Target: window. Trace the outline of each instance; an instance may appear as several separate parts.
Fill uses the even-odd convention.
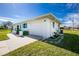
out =
[[[53,22],[52,24],[54,29],[55,23]]]
[[[27,24],[23,24],[23,28],[27,28]]]
[[[43,21],[46,22],[46,20]]]

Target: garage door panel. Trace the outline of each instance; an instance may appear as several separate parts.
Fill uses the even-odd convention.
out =
[[[34,24],[31,24],[31,25],[30,29],[31,27],[30,31],[30,34],[38,35],[42,36],[42,24],[38,23]]]

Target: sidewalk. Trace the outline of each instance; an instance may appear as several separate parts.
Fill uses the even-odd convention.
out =
[[[7,53],[16,49],[25,45],[27,45],[33,42],[37,41],[37,39],[32,38],[25,36],[27,37],[18,37],[12,34],[7,34],[9,38],[9,39],[4,41],[0,41],[0,55],[3,55]]]

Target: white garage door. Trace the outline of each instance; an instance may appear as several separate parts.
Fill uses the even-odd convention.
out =
[[[42,24],[40,23],[34,23],[36,24],[31,24],[30,27],[30,34],[42,36]]]
[[[50,34],[49,28],[50,30],[49,26],[49,22],[47,22],[49,21],[45,22],[42,20],[43,21],[39,20],[38,21],[32,22],[30,22],[29,27],[29,33],[33,35],[43,36],[41,37],[46,38],[47,38],[51,35]]]

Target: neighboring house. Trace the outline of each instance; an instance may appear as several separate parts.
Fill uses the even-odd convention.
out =
[[[28,31],[30,35],[35,35],[43,37],[44,39],[50,37],[54,35],[54,31],[55,32],[59,33],[60,29],[60,23],[56,18],[55,16],[49,13],[50,14],[47,14],[37,17],[33,19],[27,20],[19,23],[13,24],[13,32],[16,33],[17,32],[17,28],[18,28],[22,31]]]
[[[9,21],[5,22],[3,22],[4,29],[5,28],[12,29],[12,27],[13,23]]]
[[[79,30],[79,26],[74,26],[74,28],[71,26],[65,26],[62,28],[69,30],[74,30],[72,29],[76,30]]]

